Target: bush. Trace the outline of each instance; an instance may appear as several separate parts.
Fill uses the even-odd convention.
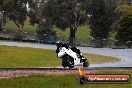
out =
[[[23,39],[24,37],[25,39],[25,36],[22,30],[19,30],[15,31],[15,32],[13,36],[15,38],[12,38],[16,41],[22,41]]]

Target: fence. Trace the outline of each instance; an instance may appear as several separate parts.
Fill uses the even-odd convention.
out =
[[[75,44],[78,46],[95,47],[98,48],[122,48],[120,49],[125,48],[132,48],[132,42],[130,41],[125,42],[121,44],[122,43],[119,44],[117,40],[107,39],[97,40],[96,38],[96,40],[91,38],[83,39],[78,38],[80,37],[76,37]],[[68,36],[66,37],[62,37],[58,36],[57,39],[57,40],[62,41],[66,43],[70,42],[69,41],[69,37]]]
[[[43,40],[39,40],[36,36],[37,35],[36,33],[22,32],[18,33],[20,32],[16,32],[4,30],[2,31],[0,31],[0,40],[9,40],[22,41],[29,42],[44,43],[48,43],[52,44],[56,42],[57,41],[61,41],[67,43],[69,42],[69,36],[58,36],[60,35],[55,36],[51,36],[45,39],[48,39],[44,41]],[[99,48],[132,48],[132,42],[130,41],[128,41],[122,44],[118,44],[118,41],[116,40],[106,39],[108,40],[104,39],[100,40],[91,39],[93,38],[82,39],[78,37],[76,37],[75,45],[76,44],[78,46],[94,47]]]

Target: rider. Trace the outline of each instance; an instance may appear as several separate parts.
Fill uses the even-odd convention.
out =
[[[71,45],[66,43],[63,43],[59,41],[56,43],[57,47],[56,53],[58,54],[59,53],[59,49],[60,47],[64,47],[68,49],[69,47],[73,52],[77,53],[81,58],[82,54],[79,49],[74,46]]]

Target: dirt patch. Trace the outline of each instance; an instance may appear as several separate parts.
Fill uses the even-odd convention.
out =
[[[0,71],[0,79],[7,78],[17,77],[24,76],[37,75],[59,75],[72,74],[78,74],[78,71],[76,70],[13,70],[15,71],[11,70],[7,70],[9,71]],[[86,71],[86,73],[93,73],[96,71]]]

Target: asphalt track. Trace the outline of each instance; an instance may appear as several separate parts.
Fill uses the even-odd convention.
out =
[[[83,47],[77,47],[82,51],[80,52],[95,54],[107,56],[111,56],[120,58],[121,60],[119,62],[111,63],[95,64],[90,64],[89,68],[90,67],[103,67],[101,68],[110,67],[117,67],[115,68],[122,67],[132,67],[132,49],[119,49],[103,48],[99,48]],[[44,49],[50,49],[55,50],[56,48],[56,46],[54,45],[44,44],[30,43],[14,42],[10,42],[0,41],[0,45],[14,46],[23,47],[39,48]],[[57,66],[59,67],[48,67],[51,68],[62,68],[62,66]],[[39,67],[42,68],[46,68],[44,67]]]

